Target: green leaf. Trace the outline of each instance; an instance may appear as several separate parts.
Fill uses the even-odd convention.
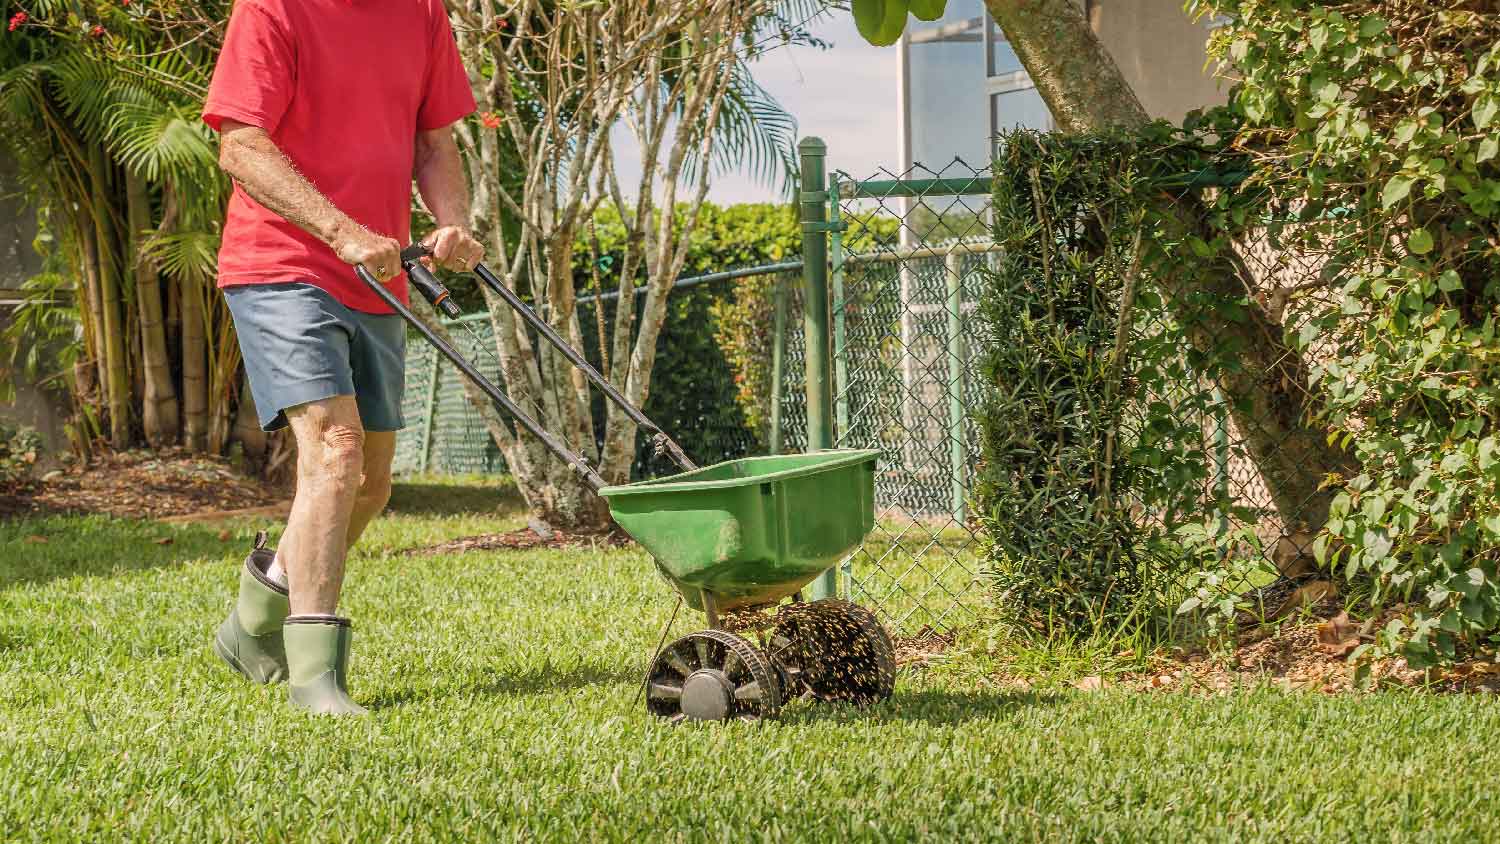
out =
[[[1409,250],[1414,254],[1421,255],[1429,253],[1432,249],[1434,244],[1432,235],[1424,228],[1419,227],[1410,233],[1407,241]]]
[[[935,21],[941,18],[944,13],[947,0],[910,0],[910,13],[921,21]]]
[[[1379,34],[1385,30],[1386,25],[1386,21],[1378,15],[1367,15],[1361,21],[1359,25],[1359,35],[1364,38],[1371,38]]]
[[[1320,23],[1312,27],[1308,32],[1309,42],[1314,53],[1320,53],[1328,40],[1328,29],[1326,25]]]
[[[1196,596],[1190,596],[1179,606],[1176,612],[1178,615],[1187,613],[1200,606],[1202,602],[1200,598]]]
[[[851,6],[858,31],[870,43],[877,46],[888,46],[897,42],[904,29],[908,10],[908,0],[852,0]]]
[[[1500,139],[1493,135],[1489,135],[1480,142],[1475,158],[1475,163],[1481,163],[1495,157],[1500,151]]]
[[[1444,292],[1449,292],[1460,289],[1463,285],[1461,280],[1457,273],[1450,269],[1443,272],[1438,279],[1438,289]]]
[[[1388,209],[1403,199],[1407,197],[1414,182],[1412,178],[1398,175],[1392,177],[1386,184],[1382,193],[1382,207]]]
[[[1486,94],[1476,99],[1472,114],[1476,128],[1482,131],[1491,123],[1500,107],[1500,101],[1492,95]]]

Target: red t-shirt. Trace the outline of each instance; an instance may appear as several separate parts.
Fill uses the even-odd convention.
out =
[[[304,177],[344,213],[374,232],[408,245],[416,132],[443,128],[475,111],[474,98],[441,0],[237,0],[203,111],[203,120],[217,131],[226,119],[263,128]],[[324,243],[255,201],[236,184],[229,205],[219,257],[219,286],[302,281],[315,284],[352,309],[375,313],[391,312]],[[404,303],[408,298],[404,274],[388,284]]]

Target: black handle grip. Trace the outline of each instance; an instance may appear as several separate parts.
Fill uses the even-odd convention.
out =
[[[461,310],[451,296],[450,292],[426,267],[416,260],[402,260],[411,283],[433,307],[438,309],[449,318],[457,318],[462,314]]]

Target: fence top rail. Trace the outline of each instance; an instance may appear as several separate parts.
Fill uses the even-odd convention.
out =
[[[838,181],[838,196],[843,199],[878,199],[907,197],[989,195],[992,191],[992,176],[988,173],[977,173],[971,176],[955,178],[865,180],[867,181],[843,180]]]
[[[903,249],[893,249],[845,255],[844,264],[898,261],[945,257],[956,254],[984,254],[1002,251],[1002,246],[992,241],[956,240],[948,243]]]
[[[799,271],[803,265],[803,261],[799,260],[728,270],[680,279],[673,284],[672,289],[683,289],[703,284],[783,272]],[[581,296],[575,299],[575,305],[583,305],[602,300],[606,301],[618,299],[620,294],[617,289],[600,294]],[[463,315],[455,319],[441,319],[442,324],[452,324],[488,320],[490,315],[487,311],[482,310]],[[636,296],[646,294],[648,286],[638,286],[633,290]],[[539,310],[545,311],[547,306],[543,305]]]

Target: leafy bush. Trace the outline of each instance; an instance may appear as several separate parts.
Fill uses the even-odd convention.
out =
[[[1225,412],[1203,381],[1219,362],[1193,353],[1178,319],[1151,280],[1180,257],[1170,234],[1151,209],[1154,188],[1162,177],[1199,168],[1206,150],[1178,143],[1171,129],[1159,125],[1142,137],[1040,135],[1023,131],[1006,135],[995,169],[994,236],[1003,249],[988,277],[980,311],[992,339],[982,370],[992,392],[978,416],[983,460],[973,499],[993,545],[989,566],[1008,614],[1037,626],[1083,630],[1169,611],[1191,572],[1230,540],[1221,527],[1231,502],[1209,482],[1211,459],[1205,447],[1205,423]],[[1230,308],[1234,302],[1204,301],[1202,307]]]
[[[738,303],[770,301],[759,293],[770,284],[770,276],[754,276],[739,280],[707,284],[675,291],[669,301],[667,322],[663,325],[646,413],[675,437],[688,453],[701,460],[727,459],[761,451],[765,444],[765,419],[755,414],[758,395],[745,389],[746,373],[760,374],[741,339],[768,330],[769,316],[761,327],[748,324],[756,312]],[[794,260],[800,247],[800,230],[794,208],[782,205],[748,204],[725,207],[705,204],[688,244],[689,254],[682,273],[684,277]],[[581,296],[594,293],[593,238],[597,237],[600,262],[599,285],[606,291],[616,290],[624,230],[612,209],[599,213],[591,230],[582,232],[575,253],[575,280]],[[597,315],[593,305],[585,302],[579,313],[589,358],[599,362]],[[648,473],[661,467],[643,447],[637,458],[636,471]],[[614,305],[611,301],[604,308],[606,334],[613,331]],[[604,406],[596,400],[596,421]]]
[[[0,488],[24,483],[31,479],[33,468],[41,451],[43,441],[39,433],[31,428],[0,421]]]
[[[1363,469],[1340,484],[1325,531],[1316,543],[1317,559],[1345,577],[1371,580],[1377,604],[1420,601],[1420,608],[1385,628],[1376,644],[1382,652],[1401,652],[1416,666],[1449,659],[1500,634],[1500,364],[1495,335],[1500,309],[1500,24],[1495,5],[1472,0],[1435,4],[1388,0],[1357,0],[1333,6],[1248,0],[1196,0],[1197,11],[1228,16],[1233,22],[1217,31],[1210,48],[1240,79],[1229,106],[1245,123],[1233,141],[1256,157],[1258,169],[1282,176],[1264,181],[1272,200],[1312,223],[1331,283],[1327,304],[1299,331],[1299,347],[1311,362],[1313,386],[1327,395],[1327,420],[1358,458]]]

